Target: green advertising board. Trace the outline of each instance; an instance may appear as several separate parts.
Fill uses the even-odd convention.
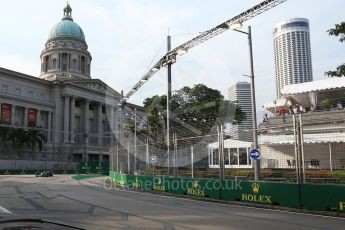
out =
[[[220,199],[222,184],[220,180],[208,179],[183,179],[181,185],[181,189],[183,194],[186,195],[204,198]]]
[[[308,184],[301,184],[301,207],[307,209],[326,211],[332,211],[345,212],[345,186],[343,185]]]
[[[255,203],[267,205],[275,205],[294,208],[300,208],[299,189],[299,185],[295,184],[266,182],[242,181],[228,180],[224,180],[223,183],[223,188],[221,191],[221,196],[222,200],[240,201],[243,202]]]
[[[160,177],[128,175],[114,172],[110,172],[109,174],[113,182],[118,186],[127,187],[134,189],[150,190],[158,192],[166,192],[179,195],[185,195],[203,198],[221,199],[227,201],[235,201],[265,205],[271,205],[294,208],[298,209],[303,208],[312,210],[345,212],[345,185],[339,185],[303,184],[265,182],[248,181],[228,180],[198,179],[192,179],[165,177]]]
[[[79,173],[84,174],[98,174],[107,175],[109,172],[109,162],[105,162],[101,163],[93,162],[92,163],[88,162],[81,162],[79,165]]]

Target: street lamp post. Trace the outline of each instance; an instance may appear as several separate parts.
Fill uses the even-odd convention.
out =
[[[171,107],[171,70],[172,62],[169,61],[167,65],[167,127],[166,125],[167,135],[166,139],[167,143],[167,165],[168,171],[167,169],[167,174],[170,175],[170,125]],[[168,52],[171,51],[171,37],[169,34],[167,37],[167,50]]]
[[[254,70],[253,58],[252,43],[251,26],[248,26],[248,32],[242,31],[237,29],[229,28],[236,31],[247,35],[248,37],[249,52],[250,60],[250,76],[247,76],[250,78],[251,84],[250,83],[251,89],[251,98],[252,110],[252,114],[253,126],[252,124],[253,132],[253,148],[258,149],[257,126],[256,103],[255,94]],[[255,179],[257,182],[260,178],[260,161],[258,158],[254,163],[255,177]]]
[[[137,167],[137,110],[135,107],[134,123],[134,173],[136,173]]]

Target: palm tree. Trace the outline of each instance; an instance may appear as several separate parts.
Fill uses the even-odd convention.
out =
[[[46,139],[45,135],[38,130],[37,130],[30,129],[25,131],[25,138],[32,150],[32,154],[33,156],[34,152],[36,145],[37,145],[40,152],[42,151],[43,143]]]
[[[4,146],[5,148],[9,137],[9,135],[11,130],[12,129],[8,127],[5,122],[1,121],[0,122],[0,143],[5,145]]]
[[[19,151],[23,146],[25,144],[28,146],[26,147],[30,147],[30,142],[27,140],[26,135],[27,130],[26,132],[24,129],[20,128],[13,128],[15,129],[11,129],[8,138],[8,140],[11,141],[12,145],[12,148],[15,152],[15,150]],[[18,153],[17,154],[18,156]]]

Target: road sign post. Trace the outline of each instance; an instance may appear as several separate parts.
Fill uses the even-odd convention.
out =
[[[255,161],[260,159],[260,151],[257,149],[252,149],[250,152],[250,157],[252,160],[256,160]]]

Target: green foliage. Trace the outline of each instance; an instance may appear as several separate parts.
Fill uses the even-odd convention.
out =
[[[10,127],[3,123],[0,123],[0,143],[6,146],[7,142],[11,142],[12,146],[11,144],[13,150],[18,150],[25,146],[32,149],[32,152],[34,152],[36,146],[38,147],[39,151],[41,151],[43,146],[43,142],[45,141],[45,136],[40,132],[42,131],[31,129],[25,130],[21,128],[14,128]]]
[[[184,87],[174,92],[172,96],[171,105],[171,132],[175,132],[179,137],[192,136],[199,136],[207,133],[217,124],[223,124],[227,123],[238,124],[245,119],[245,113],[237,106],[231,102],[223,99],[224,98],[218,90],[211,89],[202,84],[198,84],[191,87]],[[166,113],[166,95],[160,96],[157,95],[150,98],[145,99],[144,104],[147,120],[147,125],[145,128],[145,132],[156,139],[161,140],[164,138],[167,118]]]
[[[334,101],[330,99],[325,99],[321,101],[320,100],[320,105],[321,109],[329,109],[334,105]]]
[[[325,72],[325,76],[326,75],[329,77],[344,77],[345,75],[345,64],[341,64],[343,65],[338,66],[335,71],[329,71]]]
[[[341,22],[340,24],[336,24],[335,27],[327,31],[328,32],[330,36],[334,36],[338,37],[339,35],[339,41],[343,43],[345,40],[345,22]],[[329,77],[344,77],[345,75],[345,63],[337,67],[335,71],[329,71],[325,72],[325,75]]]
[[[336,36],[336,37],[340,36],[339,40],[340,42],[344,42],[345,40],[345,22],[341,22],[340,24],[335,24],[335,28],[330,29],[326,32],[328,32],[330,36]]]

